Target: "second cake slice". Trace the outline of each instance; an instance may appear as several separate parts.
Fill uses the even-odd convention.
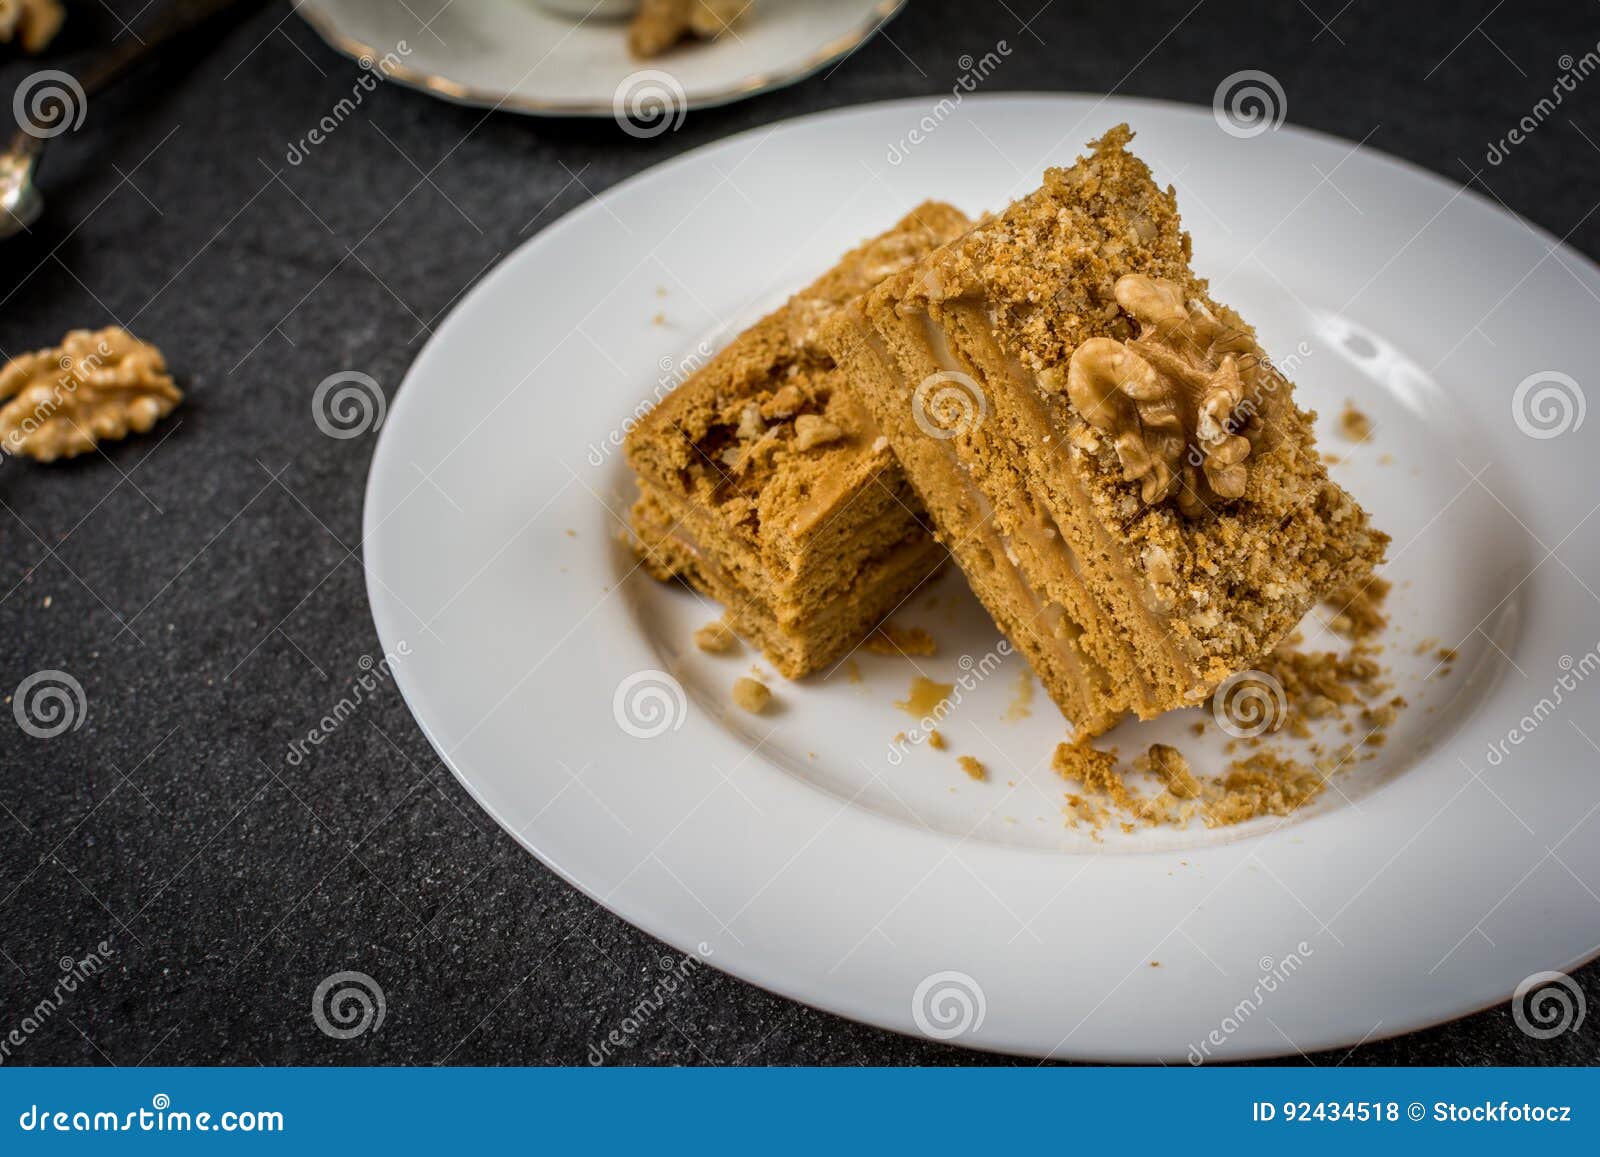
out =
[[[867,411],[854,395],[839,389],[839,370],[817,339],[818,326],[846,303],[963,232],[970,223],[954,206],[927,201],[885,232],[850,251],[826,274],[747,330],[678,387],[628,434],[625,453],[638,475],[640,497],[631,514],[635,542],[646,568],[659,579],[680,578],[725,606],[727,620],[739,634],[756,643],[785,677],[798,678],[832,664],[857,644],[948,557],[924,526],[922,509]]]

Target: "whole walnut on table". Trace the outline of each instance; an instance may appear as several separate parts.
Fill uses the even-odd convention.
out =
[[[133,432],[145,432],[174,409],[183,396],[169,375],[162,352],[117,326],[98,331],[74,330],[67,334],[59,347],[24,354],[0,368],[0,453],[25,455],[44,462],[77,455]]]

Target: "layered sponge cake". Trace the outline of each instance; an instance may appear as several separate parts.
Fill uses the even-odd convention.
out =
[[[862,401],[842,388],[836,362],[818,341],[818,329],[836,310],[967,230],[971,223],[952,206],[928,201],[883,234],[848,252],[832,270],[741,334],[707,365],[681,384],[630,432],[624,450],[638,477],[640,495],[631,515],[635,539],[646,568],[659,579],[680,578],[725,606],[728,624],[758,646],[785,677],[798,678],[831,664],[859,642],[947,559],[925,523],[922,508]]]
[[[1173,198],[1126,148],[1133,134],[1119,125],[1072,167],[1048,170],[1043,187],[833,314],[822,337],[888,441],[943,541],[1000,628],[1022,650],[1080,736],[1100,733],[1129,712],[1144,718],[1203,701],[1218,684],[1271,650],[1319,599],[1371,572],[1388,542],[1357,503],[1330,479],[1313,443],[1312,416],[1296,407],[1291,383],[1273,366],[1248,323],[1212,296],[1190,266],[1191,249]]]

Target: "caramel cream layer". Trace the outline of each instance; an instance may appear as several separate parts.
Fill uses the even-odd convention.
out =
[[[987,497],[975,483],[948,440],[928,439],[939,447],[930,462],[940,471],[942,484],[962,495],[975,515],[966,537],[980,545],[990,558],[995,575],[1014,604],[1031,608],[1033,614],[1021,622],[1041,649],[1051,653],[1078,683],[1094,689],[1095,696],[1115,699],[1117,687],[1106,670],[1076,644],[1083,627],[1062,607],[1041,597],[1016,560],[1016,556],[994,524],[994,511]],[[902,379],[897,358],[876,326],[863,327],[867,348],[890,377]],[[1091,725],[1096,721],[1074,718],[1075,725]]]
[[[1191,639],[1172,630],[1172,620],[1152,587],[1124,563],[1122,549],[1096,517],[1086,517],[1092,541],[1074,544],[1067,530],[1046,503],[1034,503],[1046,525],[1016,528],[1045,559],[1058,553],[1080,581],[1084,571],[1077,551],[1091,551],[1107,561],[1102,570],[1121,591],[1150,631],[1161,640],[1161,648],[1178,675],[1194,679],[1200,656]],[[1032,425],[1048,431],[1053,443],[1066,452],[1067,431],[1043,400],[1045,394],[1037,376],[993,340],[994,320],[991,311],[963,298],[941,303],[964,324],[962,331],[985,343],[986,362],[1006,366],[1013,388],[1007,395],[1018,403]],[[1063,468],[1052,480],[1065,485],[1078,509],[1091,512],[1094,508],[1075,471]],[[928,324],[942,330],[931,317]]]
[[[1039,594],[1040,584],[1030,578],[1030,570],[1052,568],[1059,584],[1067,589],[1075,606],[1062,614],[1076,614],[1074,642],[1089,631],[1107,649],[1106,660],[1115,653],[1123,668],[1120,677],[1133,683],[1139,704],[1150,711],[1157,707],[1157,696],[1134,649],[1089,586],[1081,557],[1050,511],[1028,496],[1026,503],[1034,519],[1003,527],[1000,537],[1008,563],[1017,570],[1037,606],[1058,606]],[[970,376],[977,368],[959,354],[948,333],[928,312],[917,310],[918,334],[934,365],[946,373]],[[954,447],[946,443],[946,448],[960,470],[966,488],[992,516],[993,506]],[[1032,568],[1020,557],[1013,540],[1020,539],[1025,553],[1033,556]],[[1092,659],[1087,647],[1078,648]],[[1124,573],[1118,580],[1131,581]]]

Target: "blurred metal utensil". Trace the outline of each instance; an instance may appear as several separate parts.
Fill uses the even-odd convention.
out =
[[[31,226],[43,212],[43,200],[33,180],[42,146],[40,140],[19,129],[7,150],[0,154],[0,241]]]
[[[129,31],[128,36],[91,62],[78,78],[58,70],[41,70],[22,81],[12,105],[21,122],[7,149],[0,153],[0,242],[28,229],[43,213],[44,203],[36,180],[46,140],[78,127],[86,116],[86,100],[103,92],[139,64],[152,57],[180,37],[229,10],[248,11],[263,5],[267,0],[176,0],[142,35]]]

